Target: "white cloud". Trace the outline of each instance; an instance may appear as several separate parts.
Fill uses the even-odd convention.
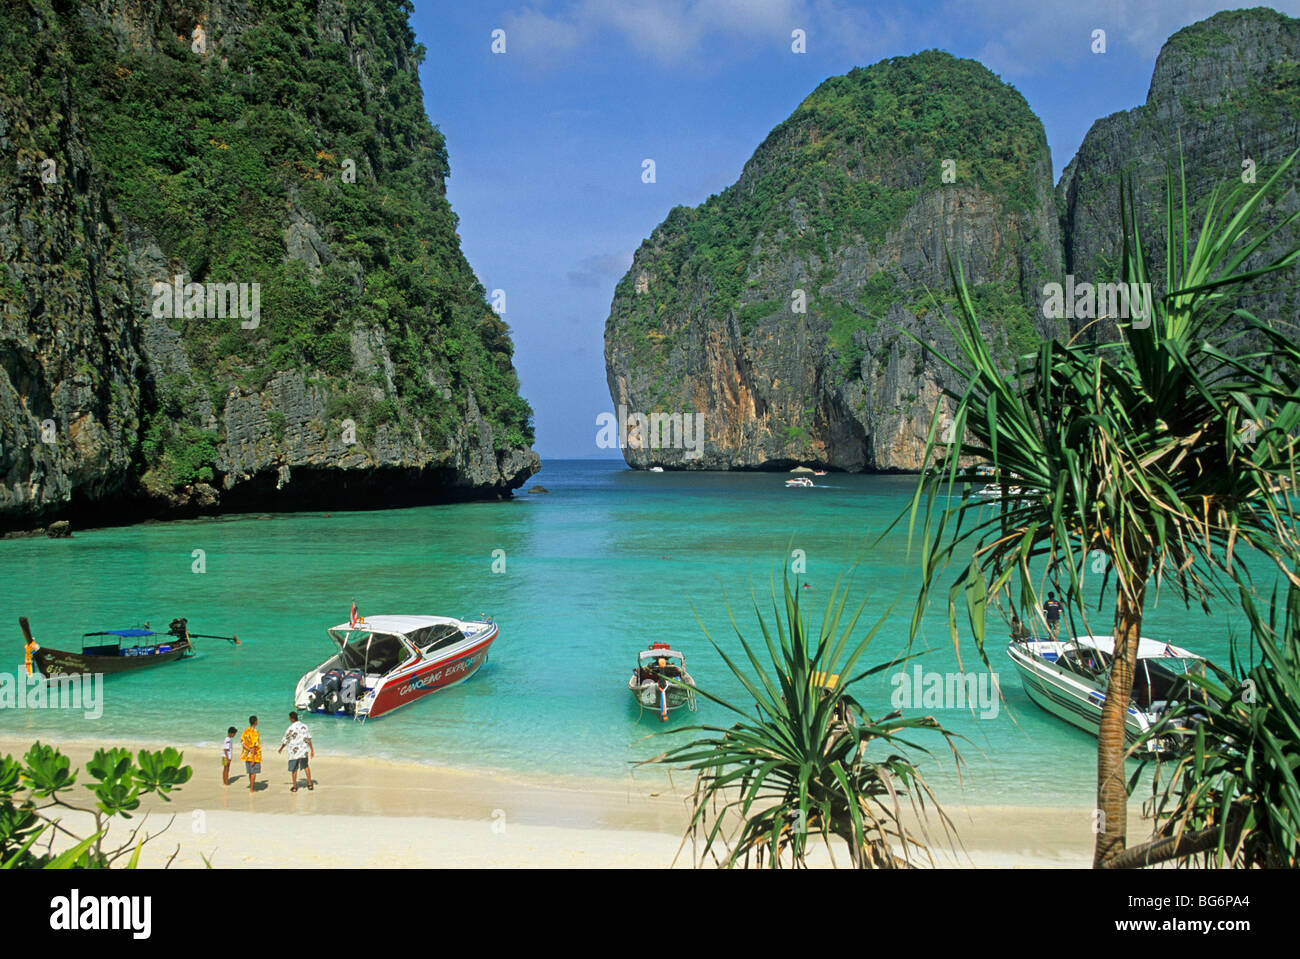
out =
[[[1150,62],[1171,33],[1218,11],[1250,4],[1209,0],[1002,0],[943,0],[932,6],[920,6],[910,0],[561,0],[550,4],[525,6],[503,17],[511,50],[537,63],[551,64],[579,56],[597,44],[618,41],[652,63],[671,68],[726,58],[746,48],[788,52],[792,29],[805,29],[810,49],[815,45],[849,55],[858,64],[867,65],[896,50],[963,47],[970,37],[990,37],[974,56],[1006,78],[1041,73],[1063,63],[1077,63],[1095,55],[1090,50],[1094,28],[1107,31],[1107,55],[1136,56]],[[1300,0],[1270,0],[1271,7],[1300,16]]]
[[[898,21],[840,0],[571,0],[546,12],[529,6],[503,18],[510,49],[540,63],[555,62],[580,53],[581,47],[615,38],[652,62],[671,67],[724,55],[740,45],[788,49],[793,29],[805,29],[810,41],[867,53],[881,49],[889,38],[899,36]]]
[[[1098,29],[1105,30],[1106,56],[1136,56],[1149,63],[1172,34],[1221,10],[1236,9],[1250,4],[1204,0],[1091,0],[1083,5],[1074,0],[1002,0],[996,4],[974,0],[947,0],[932,27],[950,36],[961,31],[993,36],[975,56],[989,68],[1008,78],[1045,72],[1062,63],[1075,63],[1099,55],[1092,52],[1092,32]],[[1274,0],[1269,5],[1293,15],[1300,11],[1300,0]],[[915,34],[924,34],[926,27],[919,27]]]

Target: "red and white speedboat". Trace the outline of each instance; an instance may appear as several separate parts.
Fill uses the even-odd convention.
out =
[[[301,678],[294,693],[297,710],[345,716],[361,720],[381,716],[399,707],[468,679],[487,661],[490,645],[499,633],[493,620],[467,621],[435,616],[374,616],[335,626],[327,631],[338,648],[337,653]]]

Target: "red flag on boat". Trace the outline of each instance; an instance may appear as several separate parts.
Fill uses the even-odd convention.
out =
[[[350,618],[350,627],[355,629],[358,625],[358,621],[357,608],[354,600],[351,605]]]

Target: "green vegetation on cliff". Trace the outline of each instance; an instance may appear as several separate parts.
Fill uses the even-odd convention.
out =
[[[1040,178],[1050,166],[1043,128],[1022,97],[980,64],[935,50],[896,58],[825,80],[759,147],[737,183],[695,208],[675,207],[641,250],[651,254],[650,295],[635,295],[632,273],[621,282],[615,296],[626,308],[616,313],[615,328],[635,338],[637,356],[657,371],[674,341],[676,319],[698,307],[714,318],[735,312],[741,336],[749,336],[761,321],[778,314],[790,317],[788,294],[761,275],[766,264],[803,263],[811,314],[829,320],[828,337],[843,373],[851,376],[864,351],[853,334],[875,329],[893,303],[906,295],[896,276],[882,272],[858,278],[860,292],[827,291],[842,270],[844,251],[853,247],[877,248],[919,198],[945,187],[946,169],[958,185],[980,187],[1007,212],[1029,214],[1042,192]],[[1002,283],[1007,299],[1019,295],[1014,283]],[[689,305],[679,298],[692,290]]]
[[[72,4],[30,0],[45,29],[33,29],[33,13],[0,6],[0,97],[28,101],[29,113],[50,117],[47,127],[24,134],[25,147],[59,158],[65,124],[76,123],[90,146],[92,167],[125,219],[154,235],[169,265],[183,263],[195,283],[260,283],[261,323],[252,331],[229,319],[171,319],[197,377],[219,411],[230,388],[261,390],[276,372],[298,370],[326,385],[332,409],[352,411],[360,424],[378,409],[404,437],[419,431],[425,445],[438,449],[464,420],[471,391],[499,449],[527,447],[533,440],[530,408],[519,395],[509,336],[459,249],[456,218],[444,195],[448,161],[443,135],[427,120],[414,68],[425,55],[408,25],[409,1],[346,0],[351,45],[333,40],[320,4],[303,0],[252,0],[246,22],[235,5],[196,53],[191,31],[207,17],[204,6],[167,0],[151,7],[141,36],[124,43]],[[197,418],[194,404],[177,403],[165,384],[157,384],[146,406],[139,450],[142,470],[159,470],[175,484],[209,477],[217,439]],[[379,330],[392,365],[392,387],[356,373],[352,341],[354,330]],[[286,226],[298,228],[307,256],[286,257]]]

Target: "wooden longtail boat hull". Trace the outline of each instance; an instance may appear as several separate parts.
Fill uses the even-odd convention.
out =
[[[173,662],[189,654],[192,649],[191,643],[181,640],[168,644],[171,648],[164,652],[155,652],[139,655],[91,655],[42,647],[34,652],[33,659],[36,669],[45,676],[88,674],[111,674],[135,671],[144,668]]]

